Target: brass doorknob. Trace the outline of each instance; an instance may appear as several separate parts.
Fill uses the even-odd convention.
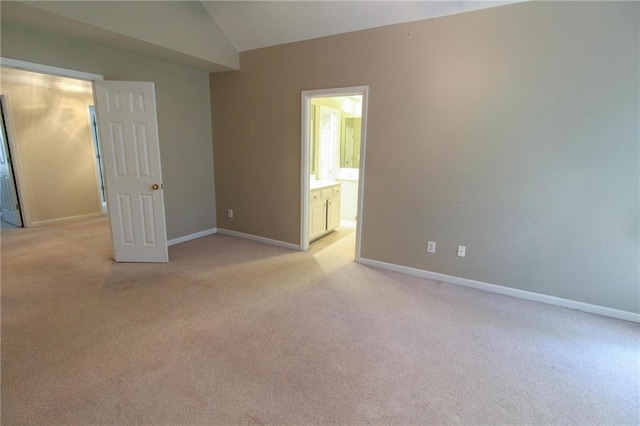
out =
[[[151,187],[152,190],[157,190],[161,187],[157,184],[153,184]]]

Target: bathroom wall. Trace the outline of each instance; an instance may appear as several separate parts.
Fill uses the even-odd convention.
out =
[[[339,122],[340,128],[339,130],[340,138],[344,137],[343,119],[346,117],[360,117],[362,112],[362,102],[349,97],[330,97],[328,98],[315,98],[311,100],[311,104],[316,106],[315,120],[316,125],[314,130],[316,142],[320,140],[318,127],[320,122],[320,105],[338,110],[340,113]],[[356,167],[344,174],[336,173],[336,181],[342,184],[340,215],[341,219],[351,220],[355,220],[357,215],[358,189],[358,171]],[[316,171],[319,155],[319,143],[316,143],[315,148]],[[360,140],[361,132],[361,128],[356,128],[354,134],[354,139]],[[354,156],[360,156],[360,143],[354,149]],[[340,156],[342,151],[339,149],[336,154],[340,163]]]

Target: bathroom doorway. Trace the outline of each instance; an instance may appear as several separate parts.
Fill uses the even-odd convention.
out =
[[[343,230],[350,228],[355,229],[355,260],[359,261],[362,217],[362,206],[366,144],[366,119],[368,96],[368,86],[306,91],[302,91],[302,108],[301,239],[300,246],[302,251],[308,250],[310,242],[323,238],[339,227]]]

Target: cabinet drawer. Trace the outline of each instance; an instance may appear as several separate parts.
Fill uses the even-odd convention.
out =
[[[338,186],[333,187],[332,197],[339,196],[341,192],[341,186],[338,185]]]
[[[321,189],[321,195],[322,199],[327,199],[332,197],[333,195],[333,190],[330,186],[329,188],[325,188]]]
[[[310,192],[310,203],[314,203],[319,202],[322,200],[321,194],[319,190],[315,190]]]

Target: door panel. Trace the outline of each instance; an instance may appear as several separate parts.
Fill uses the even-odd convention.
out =
[[[327,210],[327,229],[330,230],[334,229],[340,225],[340,197],[335,197],[328,200],[327,205],[328,205]]]
[[[101,149],[103,153],[105,178],[107,190],[107,204],[111,221],[115,260],[126,262],[168,262],[168,256],[161,169],[155,102],[154,83],[136,82],[95,81],[96,110],[99,125]]]
[[[325,233],[326,229],[326,202],[314,204],[310,205],[310,232],[309,237],[310,241]]]

